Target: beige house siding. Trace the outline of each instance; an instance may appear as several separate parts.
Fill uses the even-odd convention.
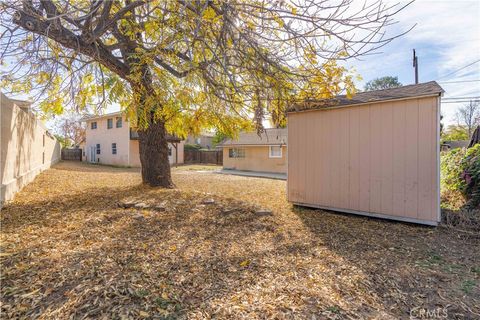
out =
[[[282,146],[282,158],[269,158],[269,146],[225,146],[223,149],[223,169],[229,169],[264,172],[281,173],[287,173],[287,147]],[[245,149],[245,158],[229,158],[229,148],[241,148]]]
[[[140,167],[139,144],[138,140],[130,139],[130,125],[125,116],[119,114],[111,114],[85,121],[87,122],[86,134],[86,141],[84,149],[86,161],[112,165],[123,166]],[[182,140],[178,145],[178,163],[183,164],[183,151],[184,143]],[[172,144],[168,144],[172,149],[172,154],[169,158],[170,164],[175,164],[175,149]],[[122,128],[116,128],[116,118],[122,116]],[[107,124],[109,119],[113,119],[113,127],[109,130]],[[116,143],[117,153],[113,155],[112,148],[112,143]],[[100,154],[96,154],[95,149],[97,144],[100,144]],[[92,122],[97,122],[97,128],[92,130],[91,126]]]
[[[47,129],[29,110],[29,104],[25,102],[10,99],[0,92],[1,144],[1,161],[0,165],[1,191],[0,203],[6,201],[13,199],[14,194],[27,184],[33,180],[37,174],[46,169],[60,160],[61,153],[61,148],[59,143],[54,137],[47,133]]]
[[[113,165],[125,166],[129,166],[129,147],[130,137],[129,124],[126,120],[125,116],[122,116],[122,128],[116,128],[116,117],[120,115],[112,115],[87,121],[85,151],[87,161]],[[113,119],[113,128],[109,129],[107,127],[107,119]],[[91,155],[98,144],[100,144],[100,154]],[[117,147],[117,154],[112,154],[112,143],[116,143]],[[92,129],[91,126],[92,122],[97,122],[97,129]]]
[[[297,204],[390,218],[435,225],[440,221],[439,194],[439,129],[440,97],[429,97],[396,101],[392,101],[326,110],[318,110],[292,113],[288,114],[288,200]]]
[[[213,136],[208,136],[204,135],[196,136],[190,135],[186,138],[185,142],[186,144],[199,145],[203,148],[209,148],[207,149],[213,148]]]

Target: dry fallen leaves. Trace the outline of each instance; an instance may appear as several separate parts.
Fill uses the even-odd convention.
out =
[[[158,190],[140,186],[139,172],[135,169],[123,169],[64,162],[43,173],[29,185],[3,210],[1,215],[2,247],[0,257],[2,265],[1,312],[3,318],[34,318],[51,319],[82,318],[157,319],[162,317],[195,319],[214,318],[250,319],[255,318],[301,319],[306,318],[329,319],[362,318],[395,319],[406,317],[412,308],[447,306],[451,317],[478,318],[480,313],[479,291],[480,257],[478,238],[467,237],[451,228],[431,228],[319,211],[294,208],[285,201],[285,181],[229,176],[180,168],[172,170],[178,190]],[[119,207],[117,203],[128,199],[146,204],[141,208]]]

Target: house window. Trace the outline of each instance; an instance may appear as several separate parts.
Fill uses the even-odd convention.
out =
[[[282,156],[282,147],[280,146],[270,146],[269,149],[269,157],[272,158],[281,158]]]
[[[91,122],[91,127],[92,131],[93,129],[97,129],[97,122]]]
[[[116,128],[121,128],[122,126],[122,117],[117,117],[116,120]]]
[[[109,119],[107,119],[107,129],[112,129],[113,127],[113,119],[111,118]]]
[[[112,154],[117,154],[117,147],[116,143],[112,143]]]
[[[172,146],[169,146],[168,149],[168,156],[171,156],[172,154]]]
[[[245,158],[245,149],[241,148],[230,148],[229,151],[229,158]]]
[[[100,150],[100,144],[96,144],[96,154],[100,154],[101,153]]]

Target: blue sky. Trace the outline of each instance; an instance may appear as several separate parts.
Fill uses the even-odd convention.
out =
[[[395,19],[399,22],[389,30],[392,34],[396,32],[404,31],[416,24],[415,28],[409,33],[385,46],[375,55],[364,57],[360,60],[355,61],[351,60],[348,65],[353,66],[362,77],[363,81],[357,83],[358,88],[363,88],[365,82],[380,76],[398,76],[400,82],[404,84],[414,84],[414,70],[412,66],[412,49],[416,48],[419,64],[419,82],[425,82],[435,80],[444,88],[445,92],[444,98],[451,97],[480,96],[480,81],[456,83],[444,83],[452,81],[480,80],[480,61],[458,72],[455,71],[475,61],[480,59],[480,0],[457,1],[451,0],[417,0],[398,14]],[[446,125],[456,123],[455,113],[460,104],[444,103],[442,107],[443,121]],[[393,4],[397,2],[388,1]]]

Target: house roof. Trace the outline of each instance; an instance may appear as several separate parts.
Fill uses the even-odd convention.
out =
[[[178,142],[182,141],[182,139],[176,136],[169,133],[168,134],[167,132],[166,137],[167,142],[174,142],[178,143]],[[130,139],[133,140],[138,140],[139,138],[139,132],[131,128],[130,131]]]
[[[444,141],[442,145],[446,145],[450,147],[451,149],[460,148],[464,148],[468,146],[470,141],[468,140],[455,140],[453,141]]]
[[[289,109],[289,112],[294,112],[317,109],[348,106],[366,104],[387,101],[409,99],[431,96],[437,96],[442,95],[444,91],[436,81],[431,81],[425,83],[401,86],[402,87],[379,90],[357,93],[349,100],[346,95],[339,95],[332,99],[316,100],[309,100],[295,104]]]
[[[271,129],[267,129],[259,135],[255,132],[241,132],[237,139],[227,139],[223,144],[219,145],[223,147],[234,146],[247,146],[280,145],[285,145],[287,142],[287,128],[273,128]]]

